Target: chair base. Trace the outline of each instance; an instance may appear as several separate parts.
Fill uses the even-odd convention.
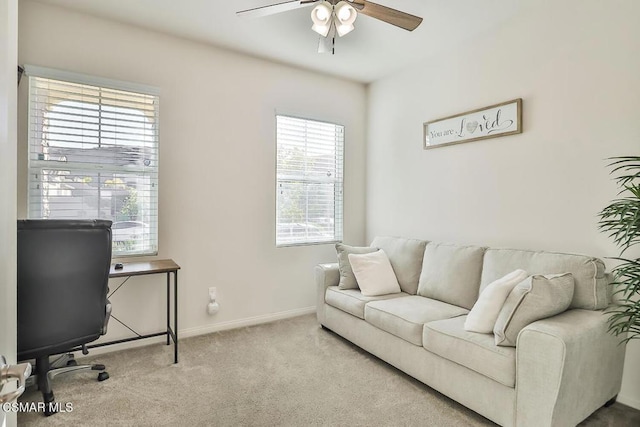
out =
[[[103,381],[109,378],[109,374],[105,370],[105,366],[101,364],[85,364],[79,365],[75,359],[73,354],[69,353],[60,356],[52,362],[48,356],[35,359],[35,364],[34,375],[27,379],[26,386],[36,385],[42,394],[45,405],[45,416],[53,415],[56,411],[55,399],[50,382],[59,375],[70,373],[90,371],[99,371],[97,378],[98,381]]]

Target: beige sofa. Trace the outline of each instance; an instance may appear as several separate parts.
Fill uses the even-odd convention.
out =
[[[403,293],[371,297],[364,297],[358,289],[338,289],[339,273],[337,264],[318,265],[315,269],[317,288],[317,317],[320,324],[415,378],[502,426],[565,426],[576,425],[617,395],[620,389],[625,350],[620,340],[607,332],[607,316],[602,313],[610,298],[608,291],[609,279],[601,260],[588,256],[443,244],[412,239],[378,237],[370,245],[383,249],[388,256]],[[483,288],[493,281],[520,267],[530,274],[572,273],[576,282],[571,307],[561,314],[531,323],[519,333],[515,347],[496,347],[493,334],[468,333],[463,327],[466,316]]]

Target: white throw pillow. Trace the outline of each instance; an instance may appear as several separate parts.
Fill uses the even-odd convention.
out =
[[[482,333],[492,333],[501,310],[507,298],[511,292],[517,285],[528,277],[528,273],[522,269],[518,269],[491,283],[481,292],[478,299],[467,316],[466,320],[464,324],[464,329],[468,331]]]
[[[401,292],[400,286],[392,268],[391,264],[386,254],[383,250],[381,250],[367,254],[349,254],[348,258],[363,296],[375,296]]]

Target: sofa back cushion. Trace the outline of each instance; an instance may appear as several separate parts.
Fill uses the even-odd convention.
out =
[[[415,239],[409,239],[397,237],[376,237],[370,245],[383,250],[387,255],[402,291],[410,294],[415,295],[417,291],[419,278],[422,268],[423,257],[427,241]]]
[[[539,274],[551,274],[572,273],[575,283],[574,292],[570,308],[578,308],[594,310],[605,308],[608,304],[607,291],[609,279],[605,275],[605,266],[602,260],[590,256],[545,252],[539,252],[522,250],[500,249],[488,249],[485,254],[481,282],[481,290],[495,280],[516,269],[525,269],[530,275]]]
[[[468,309],[472,308],[478,297],[485,248],[474,246],[462,246],[431,242],[426,246],[422,265],[422,270],[419,281],[418,295],[431,298]]]

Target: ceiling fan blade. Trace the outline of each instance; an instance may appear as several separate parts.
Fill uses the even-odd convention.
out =
[[[290,0],[274,4],[254,8],[236,12],[237,17],[238,16],[251,18],[267,16],[308,6],[320,0]]]
[[[365,0],[349,0],[352,6],[360,13],[377,19],[409,31],[412,31],[418,27],[423,20],[422,18]]]

